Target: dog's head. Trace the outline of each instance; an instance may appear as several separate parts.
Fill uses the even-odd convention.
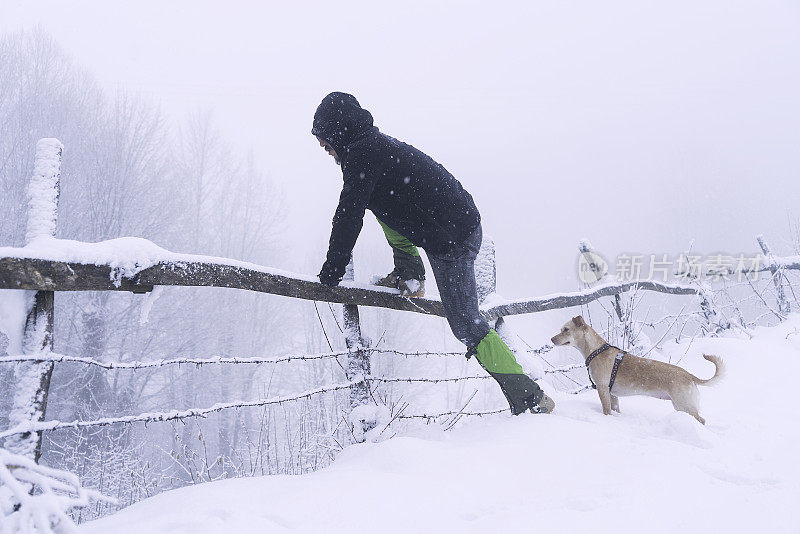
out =
[[[580,314],[564,325],[559,333],[551,338],[551,342],[556,346],[568,345],[572,346],[576,345],[576,341],[582,342],[584,340],[588,326]]]

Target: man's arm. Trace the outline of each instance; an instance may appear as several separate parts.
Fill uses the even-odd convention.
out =
[[[335,286],[340,282],[345,272],[358,236],[363,225],[363,217],[374,186],[372,179],[363,172],[345,172],[344,183],[337,208],[333,220],[328,252],[326,260],[319,275],[320,280],[324,285]]]
[[[388,242],[393,249],[394,269],[399,278],[403,280],[425,280],[425,269],[418,250],[408,239],[389,227],[382,221],[378,219]]]

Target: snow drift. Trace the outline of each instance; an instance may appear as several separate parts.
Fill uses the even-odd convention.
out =
[[[685,532],[799,532],[800,514],[795,503],[800,495],[800,466],[794,457],[800,445],[792,380],[800,374],[800,315],[776,327],[757,329],[752,340],[727,338],[703,339],[668,345],[663,354],[703,378],[714,371],[701,355],[708,352],[724,357],[729,373],[717,387],[702,389],[702,412],[709,422],[704,428],[687,414],[674,412],[669,402],[646,398],[622,398],[620,415],[603,416],[594,391],[575,396],[548,391],[558,403],[554,416],[502,416],[465,422],[449,433],[429,426],[415,434],[346,448],[331,467],[308,475],[237,479],[189,487],[164,493],[82,527],[84,534],[182,533],[351,532],[355,529],[386,533],[431,532]]]

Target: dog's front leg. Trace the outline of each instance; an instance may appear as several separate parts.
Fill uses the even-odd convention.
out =
[[[610,405],[612,410],[618,412],[616,413],[620,413],[619,402],[619,398],[611,393],[610,398]]]
[[[606,387],[602,387],[598,385],[598,392],[600,399],[604,415],[611,415],[611,395],[609,389]]]

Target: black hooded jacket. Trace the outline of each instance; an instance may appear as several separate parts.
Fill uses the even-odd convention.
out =
[[[369,209],[388,226],[431,255],[444,254],[471,235],[480,224],[480,216],[472,197],[444,167],[416,148],[382,133],[373,124],[372,115],[360,106],[355,97],[346,93],[334,92],[325,97],[315,113],[312,134],[330,143],[340,159],[344,182],[338,206],[334,215],[327,259],[319,276],[323,283],[334,285],[341,280],[362,226],[365,209]]]

